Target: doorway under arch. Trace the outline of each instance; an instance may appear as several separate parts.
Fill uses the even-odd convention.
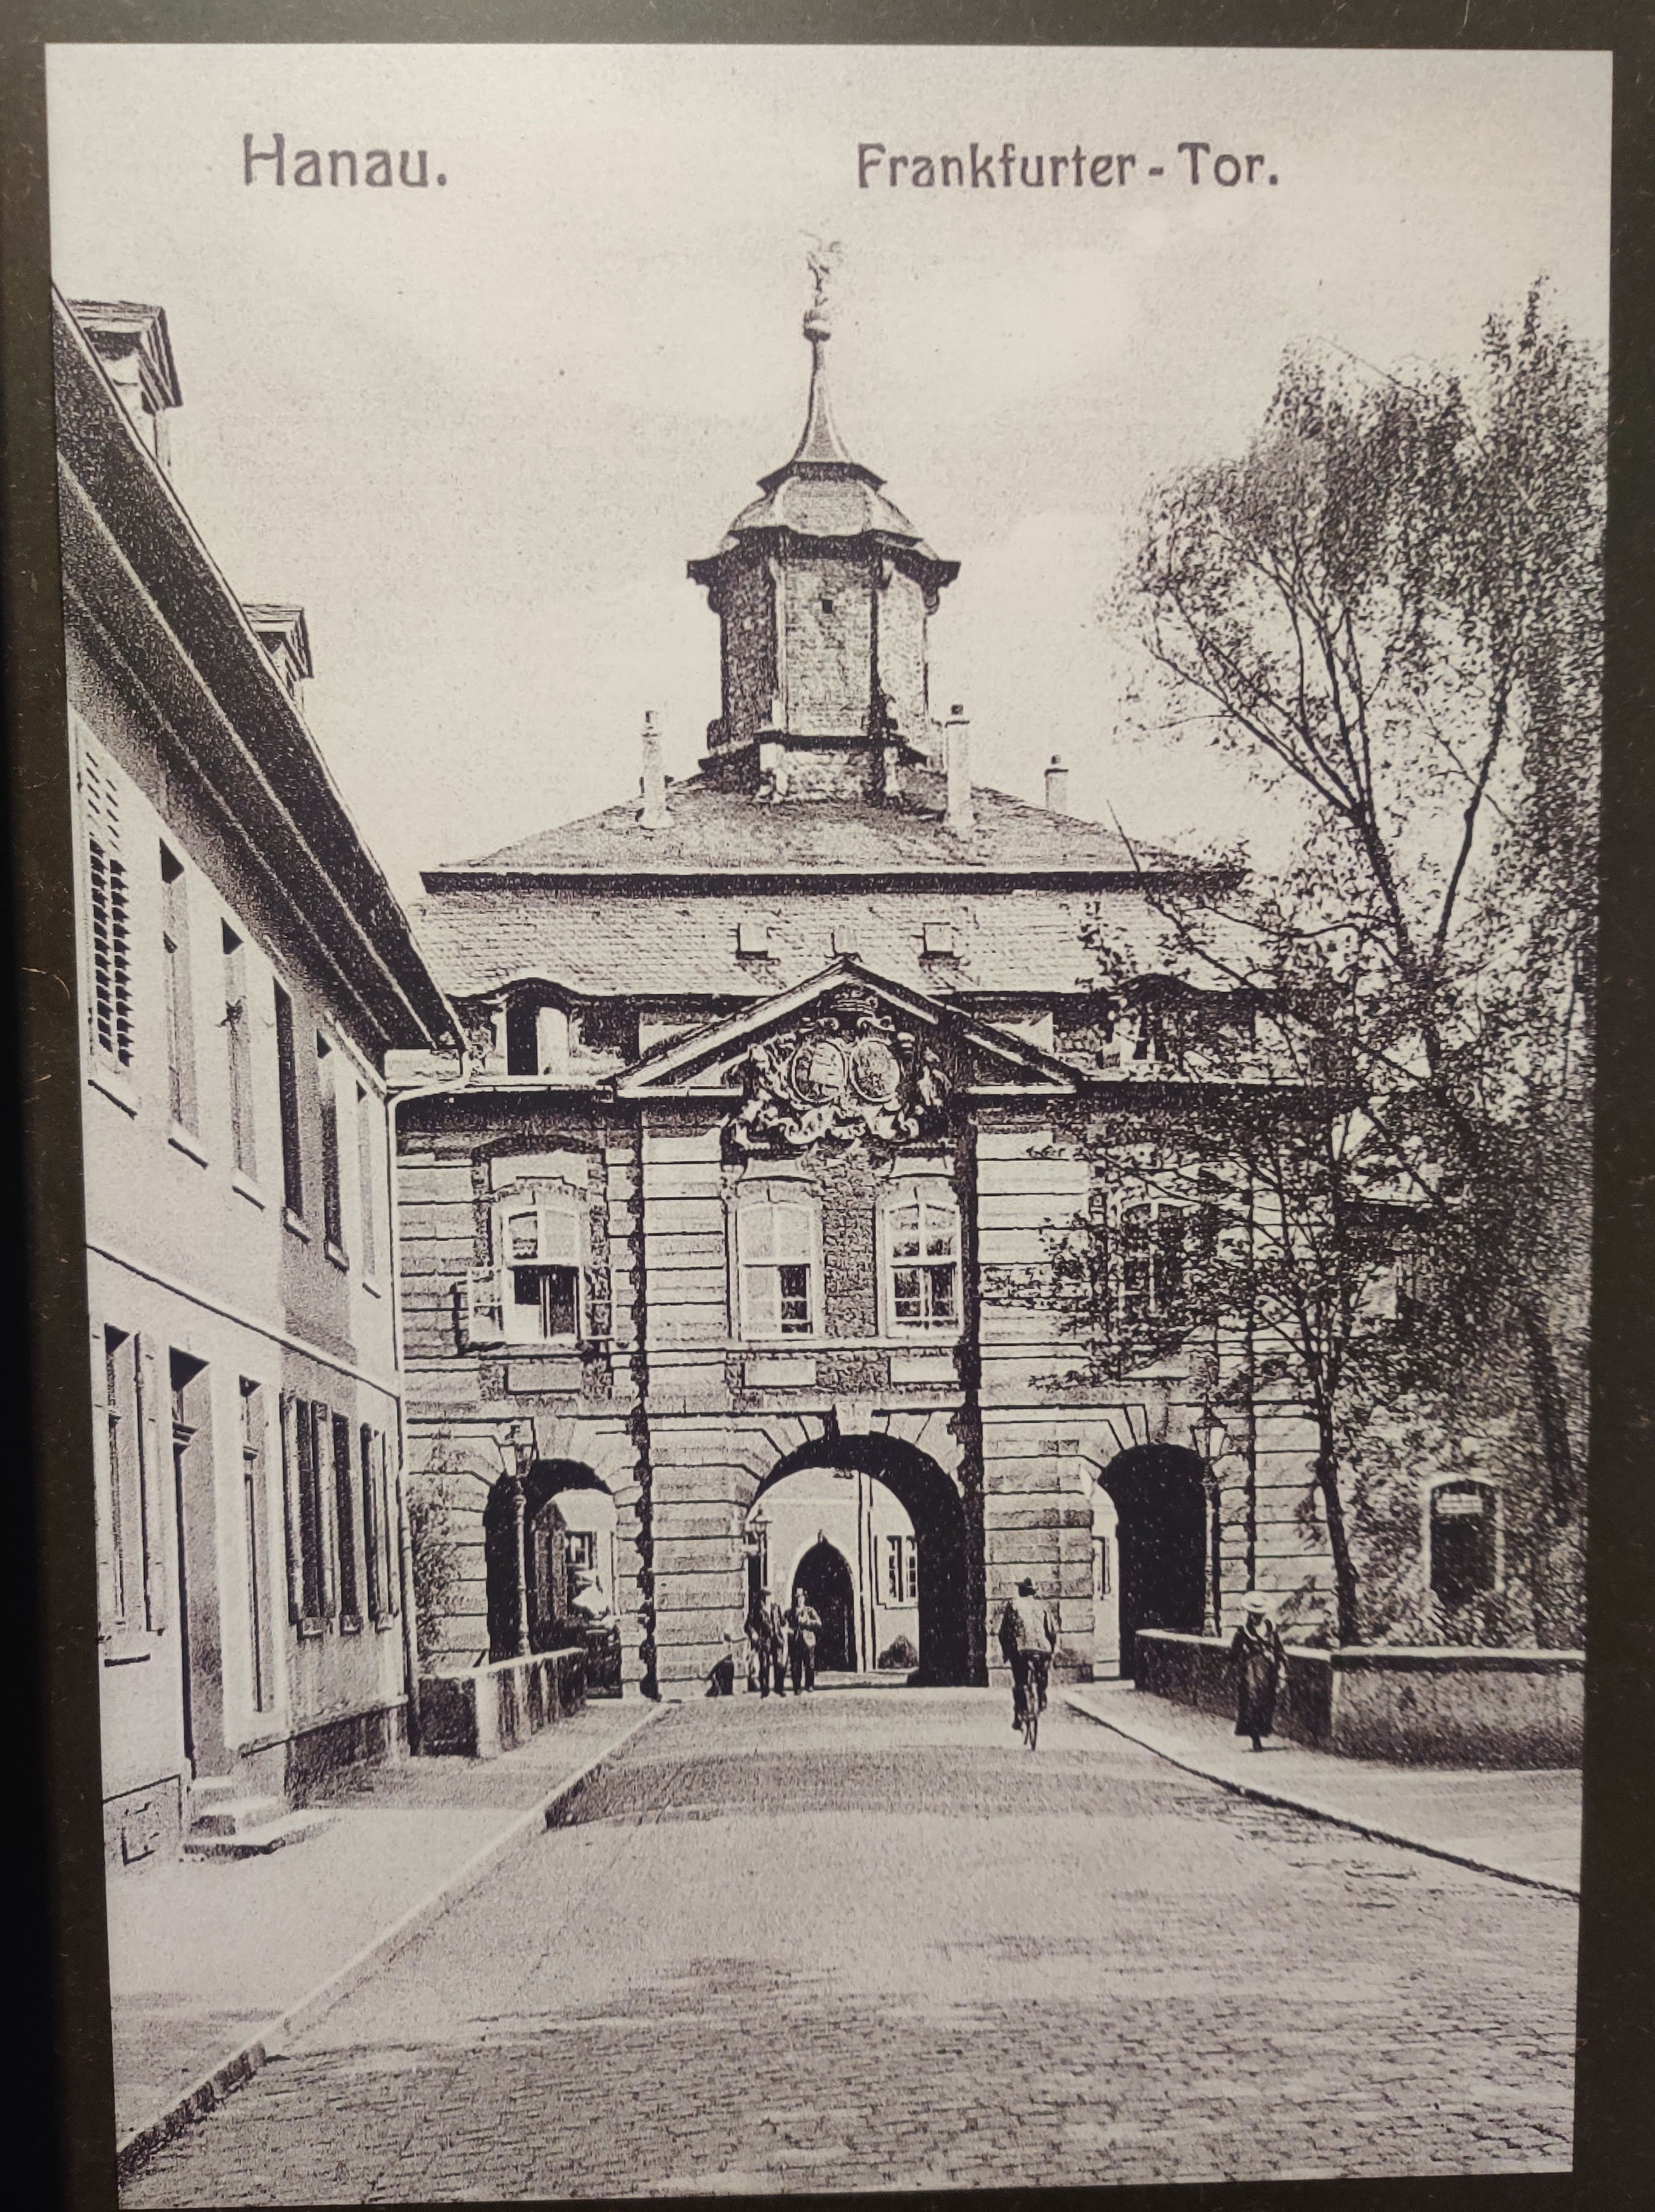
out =
[[[783,1458],[758,1487],[750,1512],[776,1485],[805,1468],[827,1468],[863,1475],[886,1488],[903,1507],[913,1528],[915,1595],[917,1611],[919,1665],[912,1679],[926,1685],[961,1685],[985,1680],[981,1650],[973,1648],[970,1545],[964,1505],[953,1483],[936,1462],[914,1446],[888,1437],[856,1435],[819,1438]],[[806,1581],[817,1604],[814,1584]]]
[[[1135,1677],[1135,1635],[1140,1629],[1156,1628],[1199,1634],[1205,1621],[1208,1553],[1208,1504],[1202,1462],[1194,1453],[1170,1446],[1145,1445],[1122,1453],[1104,1468],[1098,1481],[1115,1508],[1116,1605],[1120,1673]]]
[[[851,1567],[843,1551],[825,1538],[820,1538],[803,1556],[794,1571],[789,1601],[796,1601],[801,1591],[806,1593],[822,1625],[818,1635],[816,1659],[818,1670],[852,1672],[857,1668],[856,1595]]]

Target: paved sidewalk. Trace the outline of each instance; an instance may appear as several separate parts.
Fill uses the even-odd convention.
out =
[[[107,1888],[117,2140],[130,2157],[134,2134],[163,2124],[216,2073],[226,2087],[255,2069],[281,2042],[277,2030],[307,2025],[369,1964],[376,1964],[459,1895],[518,1841],[541,1832],[546,1805],[664,1707],[603,1701],[546,1729],[515,1751],[490,1761],[422,1758],[345,1777],[325,1801],[335,1812],[325,1830],[267,1856],[227,1862],[179,1860],[114,1877]]]
[[[1138,1691],[1129,1682],[1104,1682],[1063,1692],[1070,1706],[1179,1765],[1263,1801],[1308,1812],[1384,1838],[1528,1883],[1579,1895],[1581,1784],[1579,1769],[1501,1770],[1407,1766],[1339,1757],[1271,1738],[1257,1755],[1234,1736],[1232,1723]]]

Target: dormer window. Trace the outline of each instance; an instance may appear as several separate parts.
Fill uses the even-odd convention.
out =
[[[924,923],[922,933],[922,952],[925,958],[952,958],[957,957],[956,930],[952,922],[935,921]]]
[[[739,957],[770,957],[772,951],[770,926],[768,921],[754,919],[745,919],[739,921],[737,927],[737,951]]]
[[[564,1080],[570,1072],[571,1018],[567,1010],[560,1005],[520,997],[510,1003],[506,1018],[507,1070],[511,1075],[540,1075]]]

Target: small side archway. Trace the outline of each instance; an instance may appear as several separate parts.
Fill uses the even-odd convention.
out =
[[[1104,1469],[1098,1482],[1115,1507],[1116,1602],[1120,1673],[1135,1676],[1135,1635],[1140,1629],[1156,1628],[1199,1634],[1205,1624],[1208,1577],[1208,1493],[1203,1463],[1193,1452],[1165,1445],[1145,1445],[1122,1453]]]
[[[485,1577],[490,1657],[496,1659],[553,1649],[569,1638],[570,1604],[581,1571],[594,1572],[606,1600],[614,1604],[616,1513],[607,1486],[588,1466],[570,1461],[536,1461],[524,1475],[507,1475],[494,1486],[484,1514]]]

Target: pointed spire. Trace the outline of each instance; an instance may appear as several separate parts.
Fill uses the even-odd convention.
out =
[[[824,307],[818,304],[807,310],[803,321],[803,333],[811,345],[812,356],[806,422],[792,464],[817,463],[851,464],[851,458],[841,439],[833,419],[828,390],[825,349],[832,332]]]
[[[789,466],[802,463],[853,465],[833,421],[827,386],[825,349],[832,333],[828,289],[837,270],[841,248],[837,240],[824,246],[814,239],[806,258],[813,284],[813,297],[802,319],[802,332],[812,349],[812,362],[806,427]]]

